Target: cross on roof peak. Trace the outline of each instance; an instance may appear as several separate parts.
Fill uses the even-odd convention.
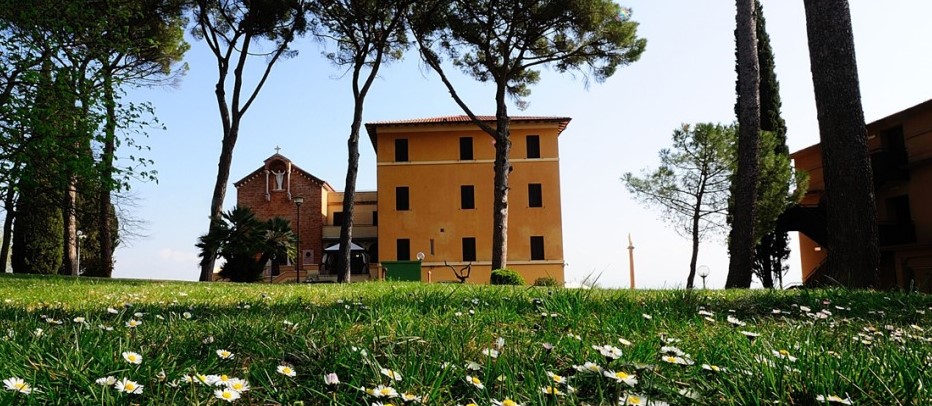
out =
[[[280,151],[282,149],[278,146],[277,146],[273,149],[275,149],[277,155]]]

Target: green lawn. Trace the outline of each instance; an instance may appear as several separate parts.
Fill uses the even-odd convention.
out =
[[[5,379],[0,404],[120,404],[226,404],[217,396],[238,397],[233,404],[373,405],[406,404],[401,397],[373,396],[381,393],[418,396],[424,404],[590,405],[628,404],[800,405],[819,404],[817,397],[838,396],[860,405],[932,404],[932,300],[930,296],[831,290],[774,292],[577,290],[404,283],[286,286],[127,281],[0,275],[0,379]],[[248,382],[248,391],[222,390],[240,379]],[[334,372],[341,383],[327,386],[323,377]],[[97,383],[98,379],[112,376],[117,382]]]

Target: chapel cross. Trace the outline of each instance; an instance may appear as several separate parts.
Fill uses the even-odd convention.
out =
[[[281,148],[278,146],[275,147],[276,153],[277,154],[279,153]]]

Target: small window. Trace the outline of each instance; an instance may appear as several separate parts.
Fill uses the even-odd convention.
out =
[[[531,260],[545,260],[544,249],[544,236],[531,236],[530,239],[531,256]]]
[[[461,185],[461,209],[475,209],[474,186],[472,185]]]
[[[542,207],[542,189],[541,184],[528,184],[528,191],[529,207]]]
[[[332,225],[337,226],[341,226],[343,222],[343,212],[333,212],[332,219]]]
[[[397,239],[396,244],[396,256],[398,261],[406,261],[410,260],[410,239]]]
[[[528,135],[526,138],[527,158],[540,158],[540,139],[538,135]]]
[[[377,211],[373,211],[372,216],[372,224],[373,226],[377,226],[378,224],[378,213]]]
[[[405,186],[396,187],[396,211],[406,211],[410,209],[409,204],[409,188]]]
[[[464,237],[462,240],[462,249],[463,261],[466,262],[476,261],[476,241],[474,237]]]
[[[408,162],[408,139],[395,139],[395,162]]]
[[[460,160],[474,160],[473,151],[473,141],[472,137],[462,137],[459,139],[460,143]]]

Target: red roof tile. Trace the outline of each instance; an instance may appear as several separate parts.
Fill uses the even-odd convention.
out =
[[[377,128],[382,127],[408,126],[411,125],[429,125],[449,123],[452,124],[469,124],[473,122],[468,115],[455,115],[453,116],[446,116],[412,119],[382,121],[378,121],[365,124],[370,140],[375,148],[376,144],[376,136]],[[510,116],[510,122],[551,122],[559,124],[559,132],[563,131],[571,120],[569,117],[547,116]],[[481,121],[489,123],[493,123],[497,120],[495,116],[487,115],[481,115],[476,117]]]

